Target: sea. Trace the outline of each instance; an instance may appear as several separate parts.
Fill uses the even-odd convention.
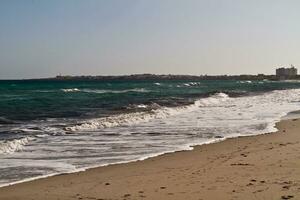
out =
[[[276,131],[275,124],[290,112],[300,110],[300,81],[273,81],[265,80],[261,81],[219,80],[188,81],[184,80],[123,81],[119,80],[109,81],[47,80],[18,80],[16,81],[0,81],[0,186],[7,185],[63,173],[67,173],[85,170],[94,167],[140,160],[170,152],[192,149],[194,145],[198,145],[212,143],[235,137],[263,134]]]

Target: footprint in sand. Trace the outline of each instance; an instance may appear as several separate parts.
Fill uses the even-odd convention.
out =
[[[281,199],[286,200],[294,198],[294,196],[292,195],[284,195],[286,196],[281,196]]]
[[[131,196],[131,194],[124,194],[123,197],[126,198]]]
[[[283,189],[287,189],[287,191],[290,187],[291,186],[287,185],[282,187]]]

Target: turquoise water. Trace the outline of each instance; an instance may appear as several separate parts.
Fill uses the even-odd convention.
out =
[[[271,81],[137,81],[53,81],[40,80],[38,81],[0,81],[0,185],[57,174],[81,170],[90,167],[142,159],[168,152],[191,149],[191,145],[214,142],[232,137],[260,134],[275,131],[274,124],[289,112],[300,109],[300,82],[294,81],[275,82]]]

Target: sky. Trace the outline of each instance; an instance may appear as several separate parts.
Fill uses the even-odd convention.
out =
[[[255,74],[259,73],[274,74],[276,67],[291,65],[300,66],[299,50],[300,46],[300,1],[296,0],[285,1],[281,0],[0,0],[0,79],[15,79],[52,77],[59,74],[66,75],[119,75],[145,73],[166,74],[216,75],[231,74]]]

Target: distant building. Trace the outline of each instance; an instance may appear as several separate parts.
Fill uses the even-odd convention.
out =
[[[297,76],[297,68],[295,68],[295,67],[291,65],[291,67],[289,68],[277,68],[276,70],[276,74],[277,78],[282,79],[286,79],[295,78],[293,77]]]

